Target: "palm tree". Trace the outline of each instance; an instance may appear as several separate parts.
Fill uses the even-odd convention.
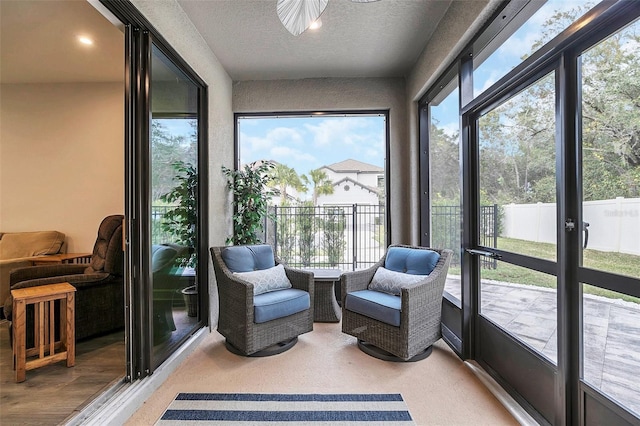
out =
[[[305,192],[307,188],[305,187],[300,178],[294,169],[283,164],[277,163],[270,173],[270,180],[269,185],[278,189],[280,196],[280,204],[281,206],[285,205],[287,196],[287,187],[291,187],[298,191]]]
[[[329,178],[326,173],[326,172],[320,169],[314,169],[309,172],[309,177],[302,175],[302,180],[308,185],[313,185],[313,190],[312,201],[314,206],[317,205],[317,199],[319,195],[328,195],[333,194],[334,190],[333,182]]]

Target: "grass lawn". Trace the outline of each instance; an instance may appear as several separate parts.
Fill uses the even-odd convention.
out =
[[[605,252],[585,249],[582,263],[587,267],[634,277],[640,277],[640,257],[623,253]],[[503,262],[499,261],[497,269],[483,269],[481,273],[482,278],[500,281],[552,288],[556,288],[556,277]],[[551,244],[504,238],[498,238],[498,248],[503,250],[554,261],[556,260],[556,246]],[[583,288],[584,293],[593,294],[610,298],[618,298],[640,304],[640,299],[630,296],[585,284]],[[449,273],[460,274],[460,267],[452,267]]]

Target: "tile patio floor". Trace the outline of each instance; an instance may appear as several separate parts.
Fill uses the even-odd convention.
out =
[[[584,378],[590,385],[608,395],[640,416],[640,383],[637,378],[640,371],[640,305],[616,299],[610,299],[598,296],[585,295],[583,300],[584,330]],[[557,328],[556,291],[552,289],[484,280],[482,288],[483,314],[553,362],[555,365],[557,357]],[[445,289],[455,297],[460,297],[460,278],[448,277]]]

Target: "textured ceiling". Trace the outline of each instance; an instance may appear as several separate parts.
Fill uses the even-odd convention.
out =
[[[276,0],[177,0],[180,5],[218,58],[233,80],[260,80],[341,77],[396,77],[406,75],[414,64],[451,3],[451,0],[382,0],[370,3],[358,3],[347,0],[331,0],[321,17],[323,25],[318,31],[309,30],[297,37],[290,34],[279,21],[276,12]]]
[[[394,77],[406,75],[413,66],[452,0],[382,0],[370,3],[358,3],[347,0],[330,0],[322,16],[323,26],[317,31],[308,31],[295,38],[281,24],[276,13],[276,0],[177,0],[234,81],[336,77]],[[124,34],[85,1],[22,0],[18,1],[0,0],[0,82],[5,83],[68,82],[113,82],[123,80]],[[89,48],[80,45],[75,38],[81,33],[94,37],[95,44]]]

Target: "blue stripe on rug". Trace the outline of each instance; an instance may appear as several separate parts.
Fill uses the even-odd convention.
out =
[[[247,393],[179,393],[158,421],[156,425],[178,425],[185,421],[196,421],[205,424],[232,424],[245,425],[313,423],[331,425],[354,422],[391,425],[414,425],[413,421],[401,394],[269,394]]]
[[[318,422],[327,421],[339,422],[386,421],[411,421],[412,419],[408,411],[239,411],[217,410],[167,410],[160,420],[178,420],[185,421],[189,420],[206,421],[249,421],[272,422],[303,422],[314,421]]]
[[[179,393],[175,399],[178,400],[203,401],[290,401],[294,402],[315,401],[333,402],[346,401],[380,402],[393,401],[403,401],[401,394],[263,394],[249,393],[245,394],[229,393]]]

